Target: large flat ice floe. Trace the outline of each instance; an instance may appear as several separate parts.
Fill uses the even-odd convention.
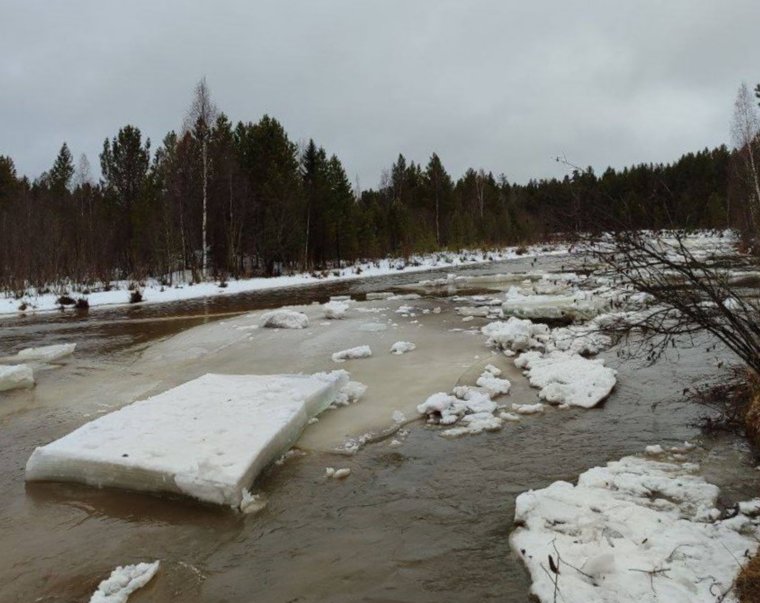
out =
[[[517,527],[510,539],[511,547],[527,566],[533,581],[531,591],[544,603],[559,601],[570,603],[652,602],[687,603],[698,601],[736,601],[729,591],[742,563],[757,549],[760,530],[757,514],[760,504],[739,504],[735,516],[724,520],[716,507],[719,489],[693,473],[699,465],[658,462],[632,456],[582,473],[576,486],[564,481],[555,482],[546,488],[521,494],[516,500],[515,523]]]
[[[27,481],[74,481],[100,487],[114,487],[142,491],[178,493],[211,503],[239,505],[245,488],[249,487],[261,470],[295,443],[308,421],[334,402],[348,381],[348,374],[343,371],[312,376],[296,375],[226,375],[208,374],[150,398],[136,402],[84,425],[66,436],[34,451],[26,465]]]
[[[0,392],[16,389],[33,387],[35,383],[32,368],[24,364],[19,365],[0,366]]]

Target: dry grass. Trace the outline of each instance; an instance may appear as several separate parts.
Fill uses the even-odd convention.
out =
[[[735,585],[735,591],[740,603],[760,603],[760,554],[756,554],[744,567],[737,577]]]
[[[700,385],[688,389],[684,392],[690,400],[704,407],[710,411],[708,415],[701,418],[700,425],[704,431],[709,432],[722,430],[749,434],[748,430],[749,410],[754,407],[752,403],[758,397],[756,408],[757,415],[751,415],[753,421],[760,420],[760,380],[749,370],[741,366],[733,366],[716,378]],[[755,444],[760,444],[760,437],[756,439],[750,437]]]
[[[756,386],[747,408],[744,420],[747,437],[754,446],[760,448],[760,390]]]

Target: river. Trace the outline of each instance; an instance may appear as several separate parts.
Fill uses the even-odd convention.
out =
[[[362,405],[397,395],[402,406],[419,395],[403,385],[411,370],[396,377],[380,357],[375,364],[356,362],[357,378],[370,386],[367,401],[333,412],[298,444],[305,453],[267,470],[255,485],[269,500],[264,512],[251,516],[181,500],[61,484],[24,484],[24,465],[33,449],[81,425],[92,415],[208,369],[234,372],[247,365],[266,373],[290,356],[288,370],[316,370],[325,364],[314,348],[276,347],[254,350],[244,359],[237,347],[209,353],[208,361],[170,356],[214,333],[224,323],[245,312],[288,304],[308,304],[346,293],[361,299],[367,292],[398,288],[442,273],[432,275],[417,273],[173,304],[93,310],[86,314],[43,314],[0,321],[0,349],[4,354],[32,345],[76,341],[78,352],[65,366],[42,373],[36,389],[0,396],[0,600],[19,603],[85,601],[114,566],[161,558],[162,566],[156,580],[130,597],[130,602],[352,602],[527,601],[529,576],[508,545],[517,494],[562,479],[571,481],[586,469],[642,450],[647,444],[697,441],[704,476],[721,487],[725,503],[753,496],[760,486],[760,473],[744,440],[731,435],[702,436],[694,423],[705,410],[683,400],[682,389],[719,371],[707,337],[652,366],[618,357],[614,348],[603,355],[619,372],[618,387],[599,409],[546,412],[544,416],[507,425],[500,431],[450,440],[420,422],[412,423],[402,445],[393,449],[384,442],[370,444],[351,457],[334,454],[335,435],[343,434]],[[415,303],[444,309],[440,315],[427,314],[420,326],[404,323],[399,329],[419,328],[418,340],[429,341],[438,360],[432,363],[420,350],[409,355],[409,362],[427,362],[430,373],[420,388],[453,380],[490,358],[481,338],[449,331],[457,322],[448,296],[430,295]],[[580,262],[556,257],[461,268],[458,274],[477,275],[570,268]],[[348,333],[343,326],[314,330],[314,344],[343,342]],[[353,472],[347,480],[324,480],[325,466],[349,466]],[[536,395],[525,383],[514,383],[513,401],[531,401]]]

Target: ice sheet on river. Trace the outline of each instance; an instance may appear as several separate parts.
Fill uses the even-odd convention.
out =
[[[541,602],[563,601],[567,603],[649,602],[736,601],[731,595],[724,598],[748,553],[756,550],[760,529],[752,504],[738,505],[735,517],[719,520],[720,512],[715,508],[719,492],[718,488],[692,473],[699,465],[657,462],[634,457],[627,457],[590,470],[580,475],[577,486],[561,480],[541,490],[525,492],[516,499],[515,523],[518,527],[510,538],[511,547],[529,569],[533,583],[531,589]]]
[[[261,470],[289,448],[297,439],[309,420],[329,406],[349,379],[345,370],[316,376],[293,375],[228,375],[208,374],[145,400],[138,401],[86,424],[66,436],[34,451],[26,465],[26,480],[31,481],[73,481],[100,487],[114,487],[142,491],[180,493],[207,502],[237,506],[241,502],[243,490],[249,487]]]

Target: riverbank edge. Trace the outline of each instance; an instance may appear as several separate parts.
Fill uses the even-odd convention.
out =
[[[347,267],[321,272],[304,272],[274,277],[258,277],[220,282],[214,278],[200,283],[186,282],[172,286],[163,284],[155,278],[140,284],[133,281],[113,281],[107,290],[92,291],[92,287],[81,284],[57,285],[56,292],[49,291],[42,293],[31,290],[25,295],[18,297],[5,293],[0,295],[0,318],[57,311],[63,307],[58,301],[62,295],[67,295],[74,301],[81,298],[87,300],[87,309],[126,307],[132,305],[149,305],[211,298],[260,291],[312,286],[327,283],[353,281],[388,275],[442,270],[548,256],[560,256],[568,253],[571,247],[568,243],[545,242],[526,247],[518,246],[506,247],[494,250],[479,249],[456,252],[442,252],[404,258],[385,258],[380,260],[360,262]],[[131,293],[139,289],[141,301],[130,303]]]

